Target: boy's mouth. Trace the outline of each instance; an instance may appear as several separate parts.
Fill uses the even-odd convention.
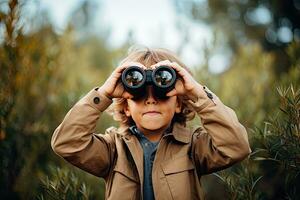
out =
[[[148,111],[142,114],[144,115],[148,114],[151,115],[160,114],[160,112],[156,111]]]

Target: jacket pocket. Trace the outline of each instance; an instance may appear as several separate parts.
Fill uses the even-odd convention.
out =
[[[162,168],[165,175],[174,174],[182,172],[189,170],[191,170],[195,168],[192,162],[188,156],[183,156],[181,157],[169,160],[166,161],[162,163]]]
[[[130,167],[127,162],[123,162],[119,160],[116,164],[113,170],[112,174],[111,185],[109,189],[108,187],[108,193],[109,191],[107,198],[109,200],[119,199],[126,200],[132,200],[139,199],[140,197],[140,182],[137,173],[134,172],[135,168],[134,167]]]
[[[169,160],[162,163],[161,165],[163,172],[163,177],[161,177],[161,181],[166,181],[170,191],[173,200],[174,199],[193,199],[198,194],[195,194],[195,181],[194,172],[195,168],[192,162],[188,156],[189,155],[185,155],[185,156],[180,157]]]
[[[114,173],[118,173],[131,180],[135,182],[139,183],[139,179],[137,173],[136,174],[133,170],[136,168],[132,167],[128,167],[130,166],[126,163],[117,162],[115,168],[113,169]]]

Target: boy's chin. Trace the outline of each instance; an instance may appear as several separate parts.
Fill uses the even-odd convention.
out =
[[[155,126],[157,127],[150,126],[152,127],[147,126],[143,128],[149,130],[153,131],[161,129],[163,127],[159,127]]]
[[[163,128],[165,126],[158,124],[149,124],[151,125],[147,125],[143,126],[143,128],[151,131],[159,130]]]

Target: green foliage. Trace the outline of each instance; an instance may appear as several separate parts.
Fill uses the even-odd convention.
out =
[[[42,184],[42,191],[37,199],[42,200],[83,200],[92,199],[96,198],[92,195],[91,188],[89,188],[85,182],[81,182],[75,174],[69,170],[57,168],[51,170],[51,179],[47,176],[41,180]]]
[[[222,171],[218,173],[214,173],[213,175],[220,179],[226,186],[226,188],[227,194],[229,199],[235,200],[239,199],[241,200],[245,199],[246,200],[261,199],[261,192],[257,189],[257,185],[262,178],[263,176],[259,176],[253,173],[255,166],[250,160],[245,160],[244,162],[233,171],[229,172],[229,170]]]
[[[268,150],[268,155],[275,161],[282,162],[282,165],[288,170],[300,172],[300,89],[295,90],[292,85],[286,89],[281,87],[278,88],[278,92],[280,96],[281,104],[280,109],[282,113],[270,122],[266,124],[266,129],[262,134],[259,141],[263,141],[262,145],[264,149]]]
[[[249,127],[265,119],[276,103],[276,96],[274,90],[275,77],[272,71],[272,66],[274,62],[274,56],[269,53],[265,53],[258,44],[251,44],[253,45],[241,46],[233,60],[230,68],[222,74],[220,75],[219,82],[219,86],[217,92],[224,102],[235,109],[237,108],[237,114],[246,127]]]
[[[281,113],[266,123],[264,131],[260,131],[257,139],[261,146],[260,152],[256,154],[254,160],[271,161],[276,167],[277,173],[281,175],[281,186],[286,198],[293,199],[300,198],[300,194],[299,190],[300,186],[300,119],[300,88],[294,88],[292,85],[287,88],[278,87],[278,91],[280,98],[281,105],[280,107]]]
[[[278,88],[278,92],[280,99],[280,112],[265,123],[264,129],[257,128],[253,131],[255,135],[253,138],[253,142],[256,146],[250,158],[247,160],[234,171],[230,171],[228,170],[217,175],[226,184],[231,199],[253,199],[264,198],[271,199],[275,198],[286,199],[300,199],[300,194],[299,190],[300,186],[300,88],[294,88],[292,85],[287,88],[281,87]]]
[[[207,186],[217,188],[221,191],[225,189],[229,199],[260,199],[285,198],[295,199],[299,198],[299,193],[295,193],[300,189],[299,167],[299,158],[300,152],[299,143],[299,90],[300,80],[299,43],[293,43],[285,49],[291,65],[288,72],[284,73],[277,77],[272,69],[274,58],[273,54],[263,52],[259,46],[255,45],[246,46],[240,49],[231,66],[225,73],[221,74],[217,82],[213,82],[214,89],[226,105],[229,105],[236,111],[239,118],[248,129],[252,151],[251,157],[242,163],[214,175],[220,180],[224,188],[220,187],[220,183],[213,178],[207,178],[208,182],[204,182]],[[210,195],[211,188],[207,188],[208,199],[220,198],[221,196]]]
[[[285,27],[291,31],[291,34],[295,33],[296,38],[299,40],[299,33],[296,31],[300,26],[298,22],[299,13],[298,2],[291,0],[280,1],[264,0],[265,1],[257,0],[225,0],[221,1],[215,0],[187,0],[183,1],[177,0],[173,0],[176,8],[178,12],[183,13],[190,18],[200,23],[205,23],[209,25],[214,29],[218,31],[218,34],[223,35],[224,45],[228,45],[232,48],[239,48],[241,44],[245,43],[246,40],[261,42],[267,49],[278,49],[285,45],[287,41],[280,37],[280,28]]]
[[[111,71],[112,65],[111,61],[119,51],[110,51],[101,38],[97,39],[93,38],[80,42],[74,38],[74,31],[71,26],[59,36],[50,24],[44,24],[33,31],[24,33],[25,26],[23,19],[22,10],[25,5],[16,0],[5,2],[1,2],[0,6],[5,6],[9,9],[0,9],[0,27],[4,37],[0,44],[0,146],[0,196],[6,199],[32,199],[37,195],[39,182],[38,177],[48,173],[48,165],[57,166],[67,165],[55,156],[50,146],[50,138],[53,132],[72,105],[79,99],[82,94],[86,93],[94,87],[101,84]],[[98,199],[103,196],[103,187],[98,189],[103,183],[87,176],[80,176],[81,180],[89,181],[95,191],[95,195]],[[108,118],[104,116],[108,126],[111,122]],[[101,127],[98,131],[102,133],[105,127]]]
[[[289,70],[290,64],[290,57],[284,49],[293,42],[300,42],[300,35],[298,30],[300,25],[298,21],[300,11],[298,7],[298,1],[292,0],[277,1],[269,0],[225,0],[221,1],[215,0],[173,0],[177,12],[186,16],[194,22],[201,25],[205,24],[214,34],[214,41],[216,44],[215,52],[227,55],[233,52],[235,58],[241,47],[247,47],[254,43],[259,43],[264,52],[271,52],[274,60],[272,67],[276,75],[280,76]],[[252,57],[247,58],[255,61]],[[284,28],[286,32],[282,34]],[[186,32],[187,30],[182,31]]]

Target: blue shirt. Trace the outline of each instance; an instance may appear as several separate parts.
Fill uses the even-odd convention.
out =
[[[136,135],[141,145],[143,150],[144,170],[144,177],[143,190],[143,194],[144,200],[155,200],[154,195],[152,183],[152,168],[157,146],[159,142],[152,142],[147,139],[142,132],[139,131],[136,126],[131,126],[130,129],[133,134]]]

